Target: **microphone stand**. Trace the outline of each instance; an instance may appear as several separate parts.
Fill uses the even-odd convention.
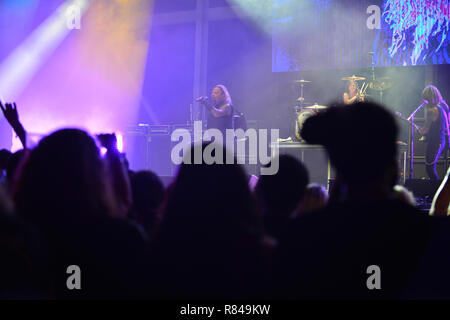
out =
[[[376,77],[375,76],[375,65],[374,56],[375,52],[369,52],[369,54],[371,57],[371,64],[372,80],[372,89],[375,84]],[[380,98],[380,103],[382,103],[382,93],[380,92],[381,97]]]
[[[374,52],[369,52],[369,55],[371,55],[372,64],[371,65],[372,77],[372,81],[375,82],[375,67],[374,56]]]
[[[300,102],[300,110],[304,109],[303,108],[303,101],[304,103],[303,95],[304,83],[301,83],[301,92],[300,97],[302,98]]]
[[[412,113],[407,119],[407,121],[409,121],[411,125],[411,127],[409,135],[410,145],[409,144],[410,150],[410,179],[413,179],[413,172],[414,152],[414,119],[415,115],[424,105],[424,103],[422,103],[419,107],[415,109]]]

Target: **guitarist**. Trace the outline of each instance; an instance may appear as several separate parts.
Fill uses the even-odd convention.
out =
[[[423,90],[422,95],[425,105],[425,122],[424,126],[418,129],[419,133],[427,136],[426,159],[426,172],[430,179],[438,180],[439,178],[436,168],[437,162],[448,141],[449,135],[449,121],[448,123],[449,108],[447,104],[443,99],[439,91],[435,86],[429,85]]]

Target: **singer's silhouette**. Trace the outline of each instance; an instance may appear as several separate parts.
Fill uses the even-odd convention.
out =
[[[211,94],[212,104],[207,97],[200,97],[195,100],[200,102],[208,108],[207,129],[213,128],[217,129],[221,131],[224,137],[226,133],[226,129],[233,129],[233,124],[232,120],[233,110],[232,101],[227,89],[224,85],[216,85],[213,90]]]

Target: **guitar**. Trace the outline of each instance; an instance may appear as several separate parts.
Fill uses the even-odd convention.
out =
[[[395,114],[400,120],[405,121],[410,125],[412,124],[414,127],[416,132],[420,134],[421,136],[419,139],[419,141],[426,141],[426,135],[423,135],[420,132],[420,130],[421,128],[411,120],[405,119],[400,112],[395,112]]]

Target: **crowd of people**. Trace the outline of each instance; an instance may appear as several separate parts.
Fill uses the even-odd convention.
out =
[[[260,177],[253,189],[254,182],[238,163],[191,164],[187,161],[180,165],[172,183],[166,189],[155,174],[149,171],[132,172],[125,158],[118,150],[115,136],[109,133],[94,137],[81,130],[66,128],[44,137],[34,149],[27,149],[25,131],[20,123],[15,104],[0,104],[6,118],[20,137],[24,148],[16,153],[0,152],[2,169],[5,173],[0,194],[0,299],[353,299],[441,299],[450,297],[449,260],[447,254],[450,225],[447,217],[430,215],[415,208],[413,202],[397,186],[396,138],[397,128],[394,117],[384,107],[371,103],[356,103],[350,105],[333,107],[307,120],[301,134],[307,142],[324,146],[336,171],[336,178],[329,195],[323,186],[310,183],[307,169],[299,160],[287,155],[280,156],[278,173]],[[442,187],[438,203],[440,212],[450,198],[449,187]],[[71,286],[71,265],[80,270],[80,286]],[[368,285],[371,267],[376,266],[379,271],[376,287]],[[187,159],[193,156],[193,148],[183,156]],[[99,145],[107,149],[106,155],[101,155]],[[224,148],[222,155],[226,160],[228,150]],[[383,131],[377,130],[383,122]],[[373,119],[369,123],[360,119]]]

